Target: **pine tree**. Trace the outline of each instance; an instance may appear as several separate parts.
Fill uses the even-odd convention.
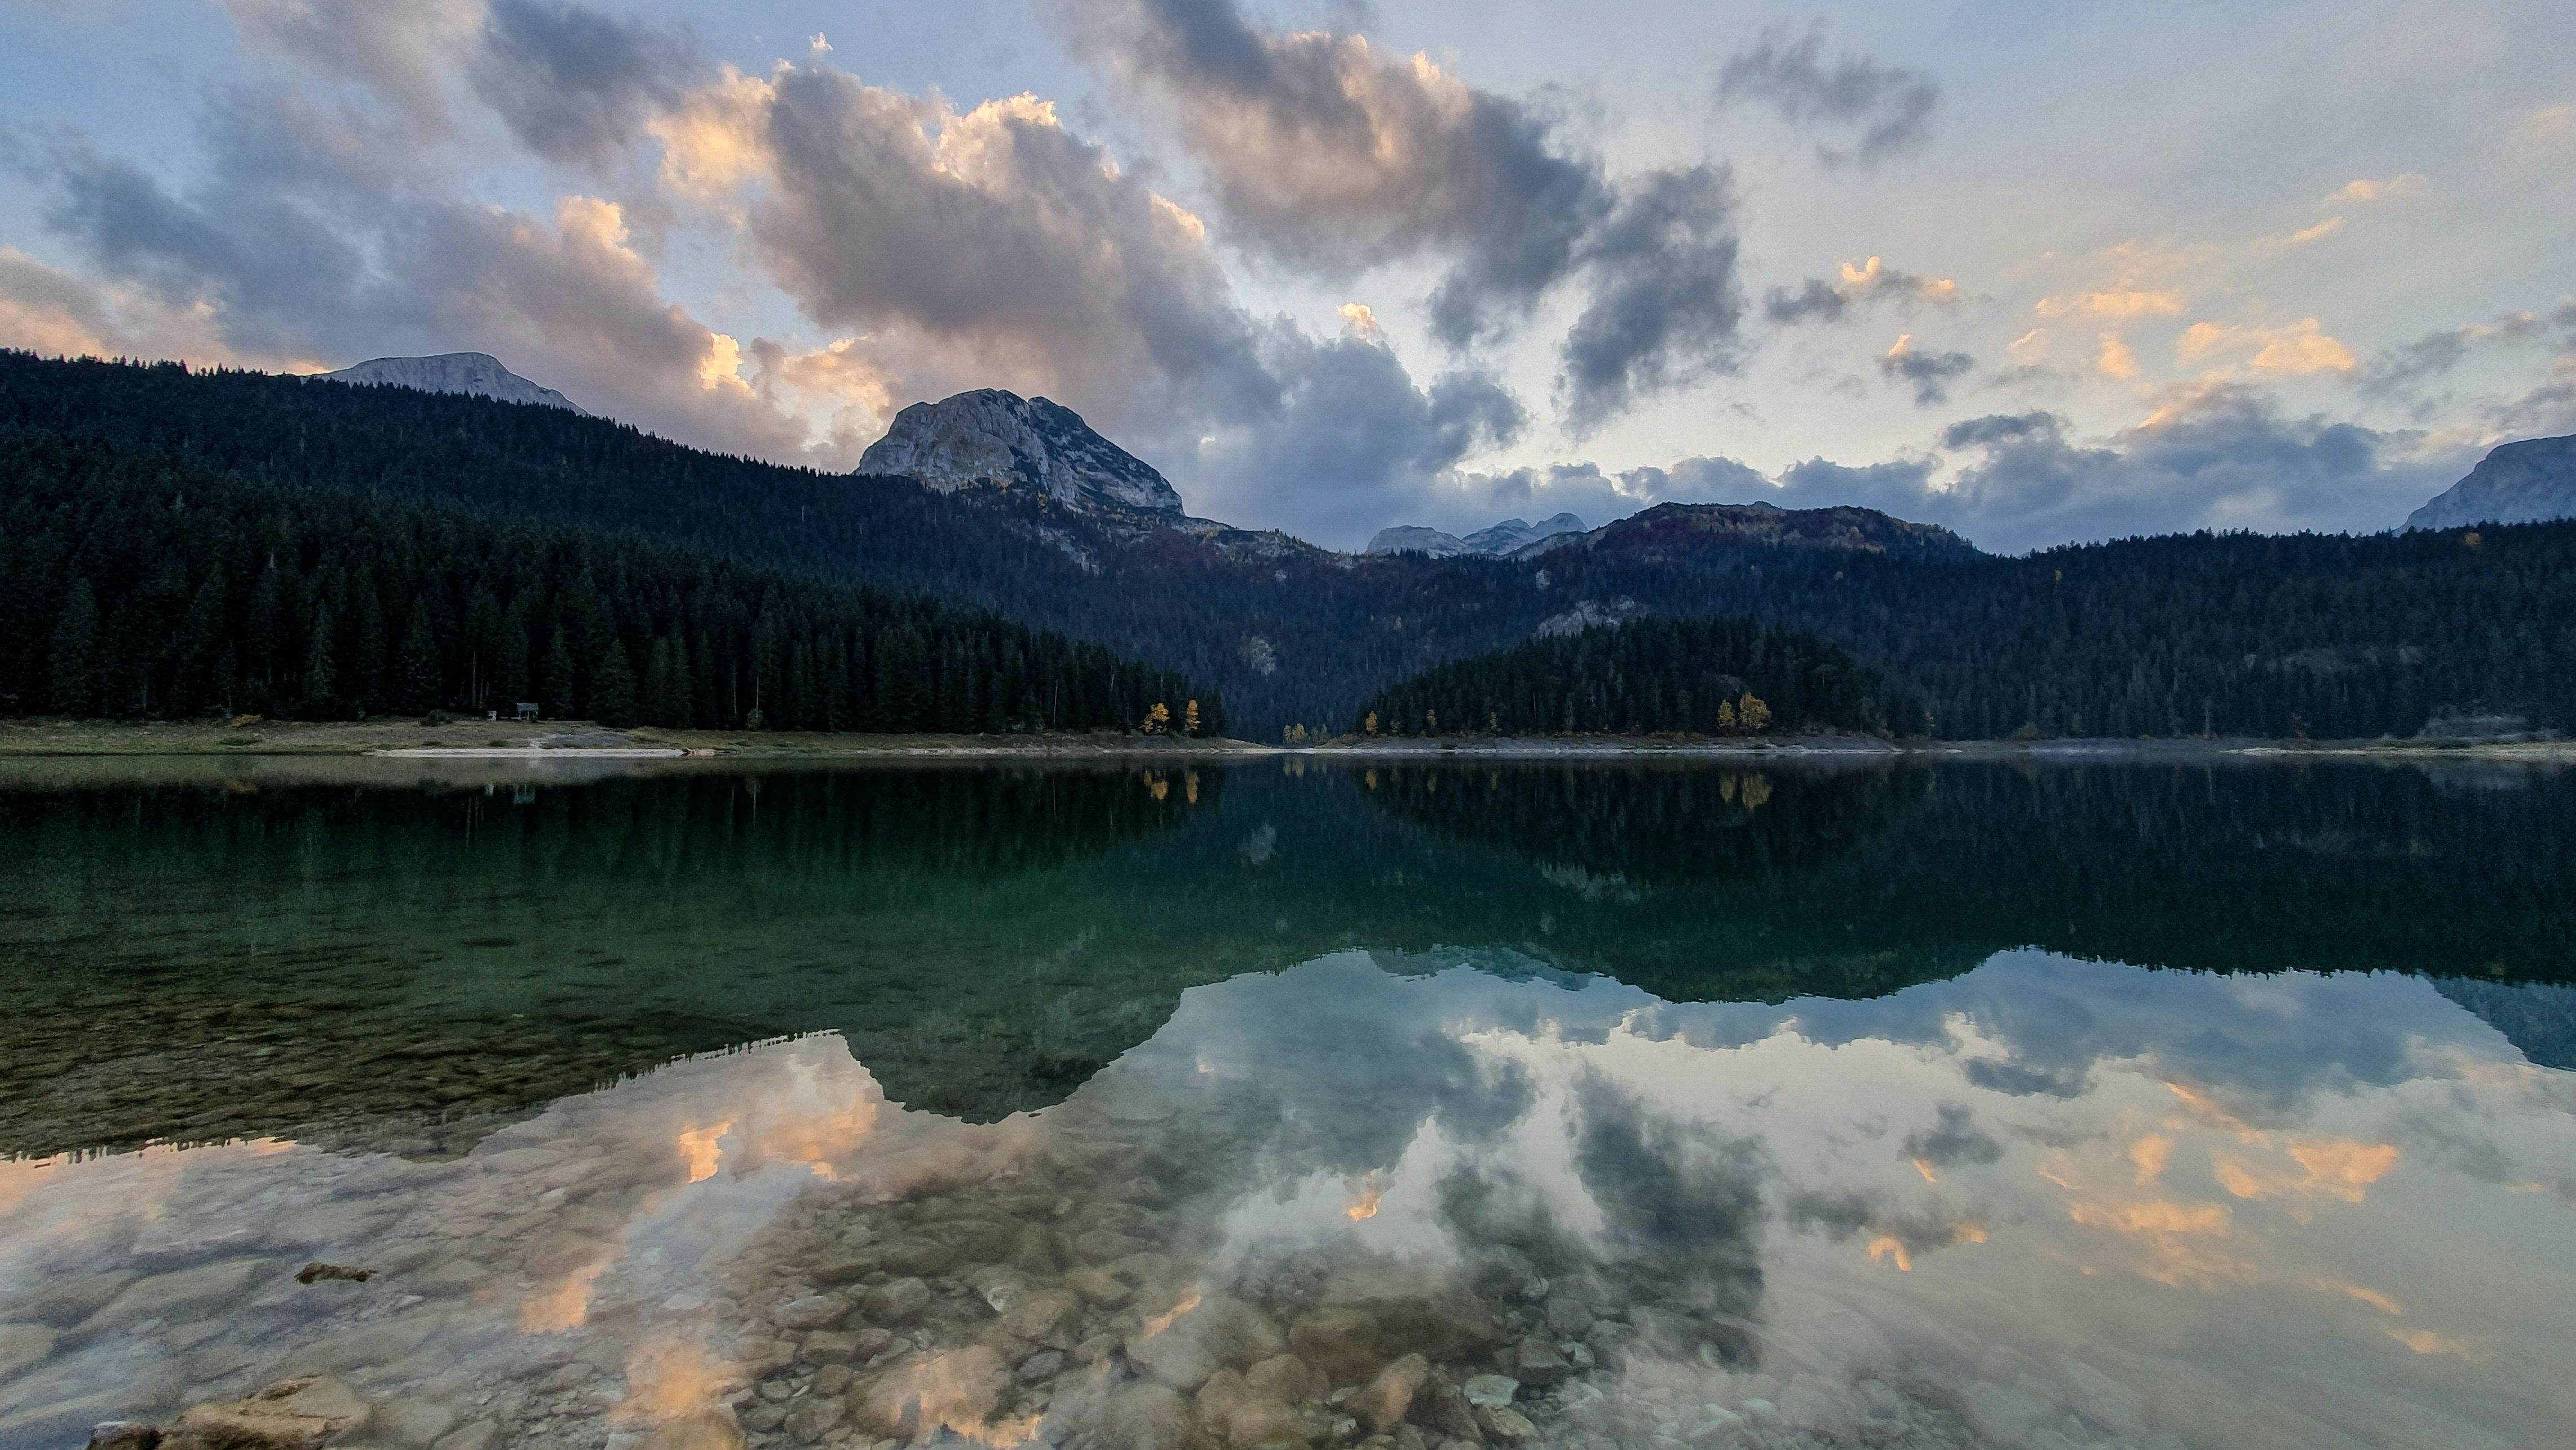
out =
[[[440,663],[426,608],[416,599],[410,611],[410,620],[396,658],[393,683],[395,709],[416,715],[439,707],[443,696]]]
[[[80,716],[88,714],[95,699],[99,675],[100,620],[94,593],[86,577],[76,578],[68,592],[53,634],[49,658],[52,707],[57,714]]]
[[[605,644],[594,668],[589,703],[589,717],[605,725],[622,728],[638,724],[637,680],[624,646],[612,637]]]
[[[567,719],[576,718],[575,683],[575,668],[566,629],[558,623],[553,630],[543,663],[543,710],[549,717]]]
[[[340,712],[335,691],[336,679],[333,632],[334,623],[326,605],[317,605],[311,624],[307,653],[302,676],[302,699],[296,709],[309,718],[333,718]]]

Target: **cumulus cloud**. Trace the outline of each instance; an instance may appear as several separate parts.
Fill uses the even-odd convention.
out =
[[[1757,45],[1730,58],[1721,69],[1716,93],[1721,104],[1753,102],[1766,105],[1795,127],[1858,136],[1844,147],[1818,142],[1817,158],[1830,168],[1854,162],[1869,166],[1924,145],[1929,136],[1929,122],[1940,98],[1937,84],[1919,71],[1884,66],[1869,58],[1843,55],[1828,66],[1822,56],[1823,36],[1815,30],[1793,41],[1777,30],[1766,34]]]
[[[1736,276],[1738,250],[1729,177],[1723,168],[1704,166],[1651,173],[1626,187],[1618,209],[1583,251],[1592,292],[1587,305],[1564,341],[1562,357],[1568,416],[1579,435],[1642,398],[1730,367],[1745,303]]]
[[[1950,425],[1939,442],[1957,471],[1945,478],[1940,457],[1907,458],[1856,468],[1816,459],[1786,469],[1766,496],[1785,507],[1857,504],[1951,527],[1990,549],[2007,551],[2181,529],[2376,530],[2392,527],[2415,505],[2455,480],[2471,458],[2457,451],[2420,456],[2412,439],[2318,417],[2286,418],[2267,394],[2243,385],[2215,381],[2177,395],[2145,423],[2092,444],[2075,441],[2067,420],[2047,412],[1981,417]]]
[[[2177,341],[2177,361],[2187,364],[2202,364],[2222,358],[2241,357],[2245,366],[2262,375],[2293,376],[2323,372],[2353,373],[2360,364],[2349,346],[2323,332],[2318,319],[2308,317],[2280,327],[2203,322],[2188,327]]]
[[[1764,311],[1771,321],[1785,325],[1807,322],[1835,322],[1881,302],[1892,302],[1908,313],[1923,305],[1955,307],[1959,290],[1951,279],[1927,278],[1888,267],[1874,254],[1860,267],[1847,262],[1840,264],[1838,279],[1806,278],[1796,290],[1774,286],[1765,295]]]
[[[467,46],[484,20],[484,0],[374,0],[356,5],[342,0],[220,0],[250,48],[289,60],[321,75],[360,86],[415,125],[443,125],[448,115],[443,59]]]
[[[1931,407],[1947,402],[1949,382],[1973,370],[1977,360],[1968,353],[1957,351],[1924,351],[1914,348],[1912,334],[1903,334],[1876,364],[1883,377],[1911,385],[1917,407]]]
[[[476,93],[532,152],[556,161],[599,163],[639,132],[646,119],[675,100],[698,64],[694,46],[685,35],[555,0],[490,0],[477,48],[466,70]]]
[[[335,119],[305,111],[289,96],[221,96],[205,125],[206,159],[198,184],[176,191],[133,164],[74,140],[58,145],[41,166],[53,196],[45,220],[82,257],[92,296],[142,299],[160,319],[187,318],[195,356],[213,361],[334,366],[376,354],[489,350],[539,380],[610,407],[624,420],[716,447],[775,457],[800,456],[805,428],[712,360],[734,345],[662,298],[652,265],[629,244],[622,209],[600,198],[564,197],[550,219],[427,191],[410,172],[388,173],[365,148],[351,152]],[[46,295],[22,269],[0,279],[15,310]]]
[[[1532,105],[1466,85],[1426,58],[1385,53],[1357,35],[1320,31],[1281,34],[1256,28],[1227,0],[1059,0],[1056,14],[1078,52],[1122,83],[1171,107],[1180,140],[1201,168],[1236,244],[1289,265],[1334,276],[1425,253],[1449,259],[1449,269],[1428,300],[1435,332],[1456,347],[1508,331],[1533,301],[1572,269],[1581,243],[1616,201],[1598,160],[1563,145],[1554,118]]]
[[[1471,372],[1442,375],[1427,390],[1417,389],[1399,361],[1384,345],[1350,337],[1320,341],[1284,325],[1265,330],[1262,357],[1279,390],[1275,406],[1216,431],[1188,454],[1202,486],[1194,505],[1220,516],[1243,517],[1245,509],[1293,521],[1299,529],[1332,544],[1353,544],[1413,508],[1435,477],[1478,450],[1507,445],[1519,436],[1527,419],[1520,403],[1491,377]]]

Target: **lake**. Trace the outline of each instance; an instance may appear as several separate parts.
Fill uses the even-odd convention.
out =
[[[2576,775],[2514,766],[2241,763],[1375,766],[1289,758],[1093,769],[845,769],[252,760],[14,762],[0,767],[0,1449],[81,1446],[99,1421],[190,1422],[421,1450],[935,1444],[1181,1447],[2525,1447],[2566,1442],[2576,1391]]]

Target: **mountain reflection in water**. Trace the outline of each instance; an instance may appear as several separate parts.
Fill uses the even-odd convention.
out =
[[[1186,992],[1170,1022],[1055,1108],[986,1127],[893,1105],[832,1034],[679,1063],[501,1128],[460,1161],[418,1164],[271,1142],[0,1168],[9,1221],[0,1280],[47,1353],[8,1385],[0,1444],[62,1444],[87,1426],[298,1373],[340,1375],[388,1426],[491,1428],[500,1444],[588,1444],[715,1410],[754,1432],[913,1439],[941,1427],[990,1442],[1155,1443],[1156,1427],[1356,1439],[1383,1410],[1336,1390],[1411,1384],[1393,1422],[1530,1435],[1538,1444],[2533,1445],[2576,1413],[2558,1358],[2575,1324],[2576,1258],[2560,1249],[2576,1191],[2576,1078],[2536,1066],[2419,979],[2382,975],[2215,978],[2006,952],[1962,977],[1871,1000],[1689,1005],[1475,950],[1422,955],[1346,953]],[[289,1275],[307,1258],[373,1266],[380,1281],[300,1286]]]
[[[692,773],[520,788],[266,779],[117,787],[37,779],[0,793],[0,1060],[13,1162],[0,1161],[0,1448],[74,1444],[100,1419],[154,1418],[315,1373],[350,1445],[664,1447],[973,1441],[1065,1445],[1746,1445],[2504,1446],[2549,1443],[2576,1403],[2555,1361],[2576,1337],[2576,1099],[2569,779],[2372,769],[1284,770]],[[366,1283],[293,1278],[307,1260],[373,1269]]]

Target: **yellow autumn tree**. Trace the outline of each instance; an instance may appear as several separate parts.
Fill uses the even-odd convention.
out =
[[[1772,715],[1769,707],[1757,697],[1748,692],[1739,699],[1737,713],[1739,721],[1746,733],[1760,733],[1769,723]]]
[[[1717,711],[1717,726],[1722,733],[1732,733],[1738,726],[1737,714],[1732,702],[1721,701]]]
[[[1201,729],[1201,718],[1198,703],[1193,699],[1186,702],[1183,723],[1183,734],[1195,737]]]
[[[1366,733],[1373,736],[1377,734],[1379,730],[1378,715],[1372,711],[1367,714],[1364,721],[1364,729]]]
[[[1167,732],[1170,724],[1171,714],[1166,704],[1157,701],[1148,712],[1141,725],[1142,732],[1148,734],[1163,733]]]
[[[1438,734],[1438,719],[1436,710],[1426,709],[1424,735],[1434,735]]]

